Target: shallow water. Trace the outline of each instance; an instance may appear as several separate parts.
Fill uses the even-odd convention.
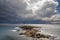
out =
[[[0,40],[27,40],[26,38],[19,36],[15,36],[18,34],[10,31],[11,30],[13,30],[16,26],[23,25],[23,24],[0,24]],[[57,36],[57,39],[55,40],[60,40],[60,25],[56,24],[25,24],[26,25],[30,25],[42,27],[41,31],[42,30],[46,32],[54,35],[55,36]]]

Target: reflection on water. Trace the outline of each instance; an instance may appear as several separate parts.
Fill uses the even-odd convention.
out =
[[[6,25],[2,24],[4,25],[0,24],[0,40],[27,40],[25,38],[18,36],[20,37],[15,36],[18,34],[16,32],[16,34],[10,31],[11,30],[15,28],[16,26],[23,25],[21,24],[4,24]],[[56,40],[60,40],[59,37],[60,39],[60,25],[48,24],[28,24],[28,25],[41,26],[42,28],[42,30],[47,31],[45,32],[50,33],[58,37]],[[26,23],[25,25],[27,25]]]

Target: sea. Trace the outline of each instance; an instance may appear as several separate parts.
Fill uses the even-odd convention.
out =
[[[10,31],[12,30],[16,27],[23,25],[29,25],[42,27],[42,29],[40,29],[48,33],[52,34],[57,37],[55,40],[60,40],[60,24],[0,24],[0,40],[26,40],[28,39],[21,36],[17,36],[17,33]],[[31,39],[30,38],[30,40],[31,40]]]

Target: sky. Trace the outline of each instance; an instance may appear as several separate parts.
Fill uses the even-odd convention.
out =
[[[1,23],[5,23],[9,24],[7,23],[14,24],[44,24],[57,23],[59,22],[60,24],[60,0],[0,0],[0,25]]]

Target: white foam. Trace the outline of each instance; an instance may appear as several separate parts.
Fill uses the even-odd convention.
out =
[[[21,29],[19,27],[15,27],[14,29]]]
[[[9,30],[15,32],[18,30]]]

